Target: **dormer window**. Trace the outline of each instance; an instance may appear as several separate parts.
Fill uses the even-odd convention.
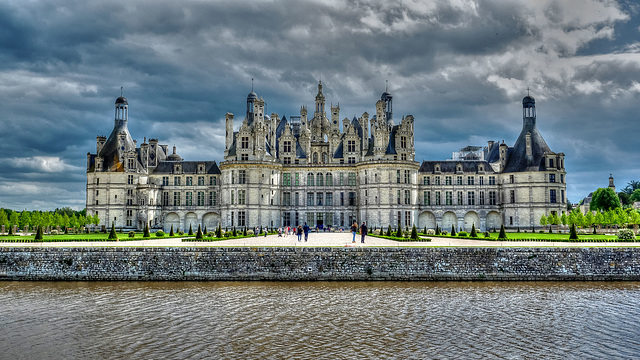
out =
[[[549,159],[549,167],[552,168],[554,167],[554,159]]]

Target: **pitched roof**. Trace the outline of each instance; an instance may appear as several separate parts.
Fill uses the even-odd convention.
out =
[[[466,173],[477,173],[480,165],[483,165],[484,172],[489,173],[495,173],[490,165],[487,161],[476,160],[470,161],[444,160],[446,161],[423,161],[419,170],[419,173],[434,173],[435,165],[440,165],[440,173],[455,173],[457,170],[457,165],[460,164],[462,165],[462,171]]]
[[[216,162],[214,161],[161,161],[158,165],[153,171],[152,174],[169,174],[173,173],[174,165],[179,163],[182,167],[182,172],[186,174],[197,174],[197,166],[201,164],[205,164],[205,174],[221,174]]]

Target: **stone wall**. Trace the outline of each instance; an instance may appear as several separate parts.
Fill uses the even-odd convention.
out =
[[[279,247],[257,248],[242,247],[178,248],[102,248],[0,247],[0,280],[640,280],[640,248],[377,248],[331,248]]]

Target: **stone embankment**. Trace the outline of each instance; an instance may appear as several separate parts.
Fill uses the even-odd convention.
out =
[[[446,248],[374,247],[365,248],[315,247],[169,247],[112,248],[74,247],[63,248],[43,247],[0,247],[0,280],[237,280],[482,280],[640,280],[640,248],[471,248],[459,247]]]

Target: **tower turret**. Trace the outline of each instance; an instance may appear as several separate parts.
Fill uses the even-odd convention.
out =
[[[396,125],[395,124],[393,120],[393,105],[392,107],[393,98],[392,94],[388,91],[388,85],[381,97],[381,100],[384,101],[385,107],[384,106],[385,110],[384,109],[386,120],[388,125],[392,126]]]

